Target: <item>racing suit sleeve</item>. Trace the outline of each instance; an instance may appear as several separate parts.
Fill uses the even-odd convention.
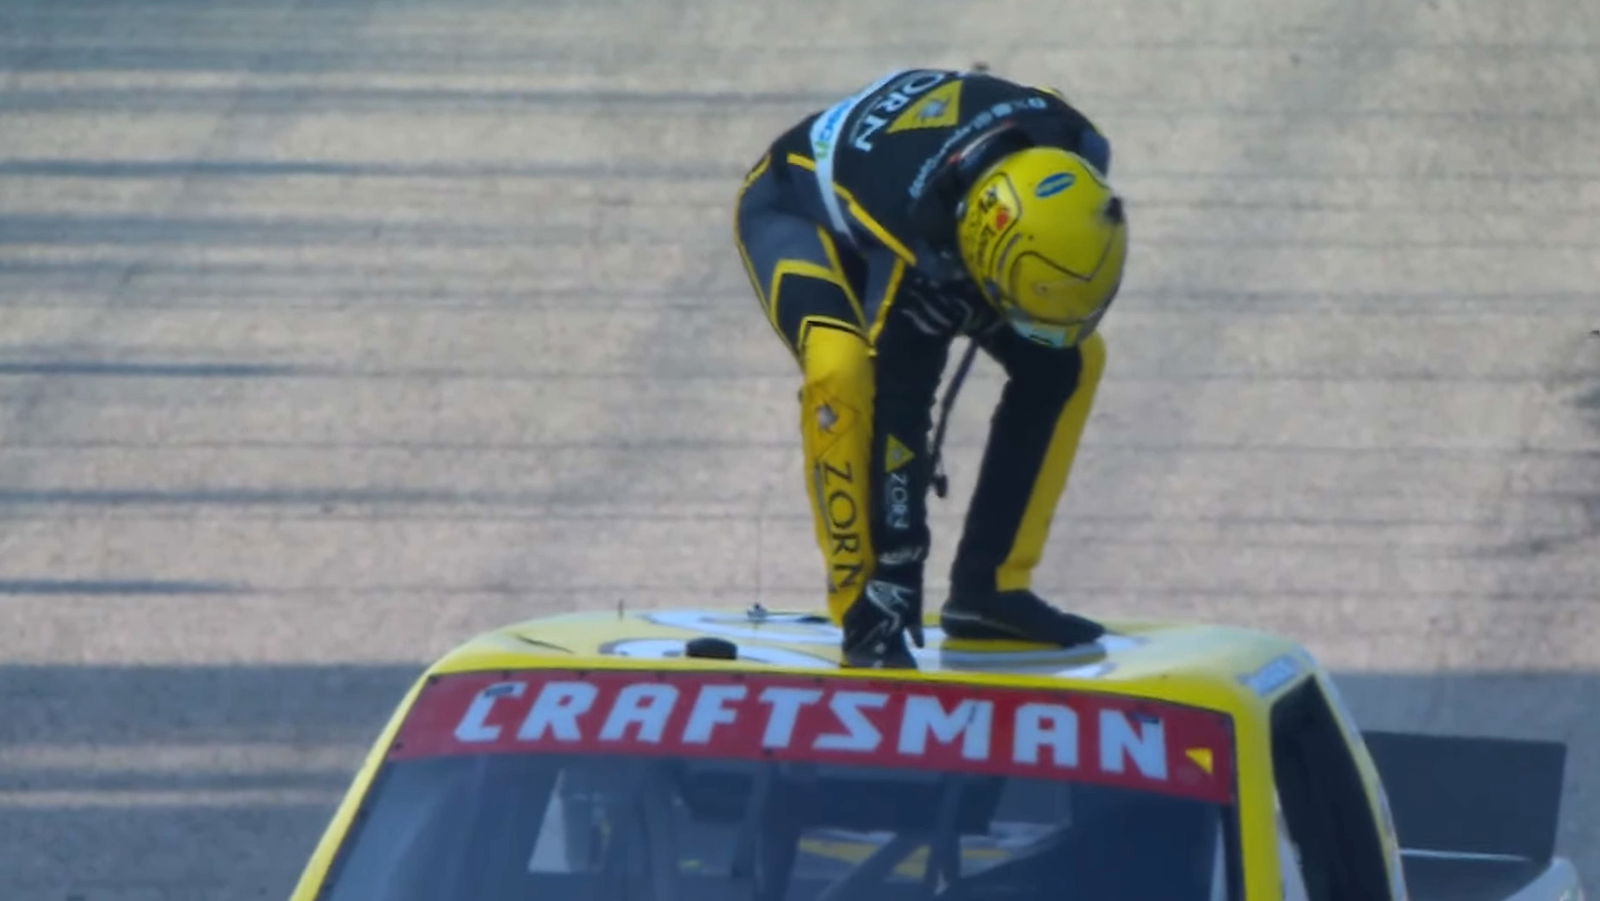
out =
[[[872,531],[880,567],[892,568],[922,563],[930,543],[925,500],[932,474],[929,445],[934,397],[947,357],[951,337],[930,318],[921,282],[913,273],[903,271],[882,301],[880,326],[874,336],[874,354],[877,383],[871,462],[873,508]],[[889,264],[904,271],[903,263]]]
[[[930,436],[935,395],[945,367],[952,338],[992,324],[992,317],[974,292],[968,297],[945,285],[938,285],[889,254],[869,256],[868,308],[876,308],[877,316],[872,331],[876,393],[871,450],[872,535],[879,577],[915,586],[920,592],[922,567],[930,545],[926,498],[933,474]]]

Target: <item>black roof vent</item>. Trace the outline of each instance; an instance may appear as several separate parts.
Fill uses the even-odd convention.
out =
[[[703,636],[688,640],[685,644],[685,655],[690,658],[721,659],[730,660],[737,659],[737,644],[724,638]]]

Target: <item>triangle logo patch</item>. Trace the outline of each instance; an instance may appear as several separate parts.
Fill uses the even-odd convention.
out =
[[[954,126],[959,120],[959,104],[962,82],[957,79],[932,90],[900,114],[887,128],[887,132],[892,133],[910,130]]]
[[[908,448],[895,436],[891,434],[887,437],[885,453],[885,472],[894,472],[915,458],[915,454]]]

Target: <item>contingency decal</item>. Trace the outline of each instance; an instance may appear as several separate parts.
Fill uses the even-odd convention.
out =
[[[801,761],[968,772],[1113,785],[1219,803],[1231,803],[1234,793],[1232,732],[1225,714],[1185,706],[1103,694],[864,678],[686,672],[528,670],[436,676],[421,692],[390,751],[391,759],[486,753],[605,753]]]

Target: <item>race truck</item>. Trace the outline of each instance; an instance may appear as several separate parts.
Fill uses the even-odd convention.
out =
[[[680,610],[577,614],[532,620],[478,636],[429,666],[405,695],[358,772],[305,867],[292,901],[1108,901],[1581,899],[1577,872],[1554,848],[1565,750],[1561,743],[1358,731],[1330,676],[1300,644],[1258,631],[1212,625],[1118,623],[1095,645],[1069,649],[945,639],[931,622],[914,671],[842,668],[838,630],[823,617],[756,608],[744,611]]]

